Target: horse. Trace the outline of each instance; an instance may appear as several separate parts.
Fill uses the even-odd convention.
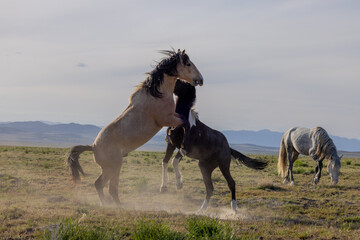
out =
[[[166,55],[156,66],[151,72],[147,73],[147,78],[136,87],[135,91],[130,95],[128,107],[121,114],[121,115],[111,122],[100,131],[92,145],[79,145],[72,147],[68,154],[67,161],[74,183],[80,182],[80,173],[84,175],[84,172],[79,163],[79,155],[85,151],[92,151],[95,161],[101,167],[102,172],[95,182],[95,187],[99,196],[101,205],[105,205],[105,198],[103,190],[105,185],[109,182],[109,192],[116,205],[120,205],[118,193],[119,177],[121,167],[123,161],[123,157],[148,141],[164,126],[177,127],[183,123],[183,118],[175,112],[175,106],[173,94],[175,84],[178,79],[188,82],[194,86],[203,85],[203,77],[197,68],[184,51],[165,50],[160,52]]]
[[[216,167],[219,167],[226,180],[231,193],[231,207],[236,212],[237,205],[236,201],[235,182],[230,173],[230,163],[232,158],[252,169],[264,169],[268,164],[268,162],[250,158],[231,148],[225,136],[220,132],[209,127],[200,121],[198,115],[194,109],[190,109],[189,116],[190,128],[188,133],[189,135],[185,143],[188,152],[187,156],[191,158],[199,160],[198,164],[201,171],[206,189],[206,197],[201,207],[198,212],[200,213],[206,210],[214,189],[212,181],[212,173]],[[183,127],[178,127],[171,131],[171,137],[172,141],[167,141],[167,146],[165,155],[162,164],[162,183],[160,189],[161,193],[167,191],[167,179],[168,181],[167,169],[168,163],[172,155],[176,148],[181,149],[184,135]],[[183,185],[182,178],[178,165],[183,156],[179,151],[173,159],[172,162],[175,172],[177,184],[177,188],[181,189]],[[189,84],[179,82],[176,84],[182,84],[181,92],[177,92],[178,98],[177,105],[187,101],[180,101],[183,95],[187,95],[188,91],[187,88],[195,88]],[[190,98],[189,101],[194,103],[193,99]]]
[[[328,167],[328,172],[329,172],[332,184],[335,185],[338,183],[339,174],[341,166],[341,158],[343,157],[338,155],[336,147],[326,130],[321,127],[316,127],[311,129],[298,127],[294,127],[286,131],[283,136],[281,141],[278,162],[278,174],[284,178],[284,184],[288,184],[290,182],[291,186],[295,184],[293,176],[293,164],[300,154],[310,156],[317,164],[315,170],[315,174],[312,181],[314,185],[317,185],[320,181],[323,164],[322,162],[325,158],[330,160]]]
[[[189,118],[190,114],[189,114],[191,109],[194,105],[196,100],[196,89],[188,83],[181,81],[177,81],[174,90],[174,94],[177,96],[175,112],[183,116],[184,122],[182,126],[175,128],[168,128],[166,132],[167,132],[166,141],[172,143],[172,136],[178,136],[179,133],[171,134],[172,131],[181,131],[181,127],[183,130],[181,147],[179,150],[184,157],[186,155],[188,146],[184,145],[189,142],[187,140],[189,137],[189,132],[190,128],[194,123],[193,118]]]

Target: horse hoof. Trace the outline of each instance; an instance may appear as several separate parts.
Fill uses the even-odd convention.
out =
[[[184,157],[186,156],[187,152],[185,149],[181,148],[180,150],[180,154]]]
[[[290,182],[286,179],[284,179],[283,184],[286,185]]]
[[[290,183],[291,186],[294,186],[295,184],[294,180],[293,182],[292,180]]]
[[[162,193],[167,192],[167,186],[164,186],[160,187],[160,192]]]
[[[315,186],[319,183],[319,179],[313,179],[313,185]]]
[[[231,207],[235,214],[236,212],[237,214],[237,204],[236,200],[232,200],[231,205]]]

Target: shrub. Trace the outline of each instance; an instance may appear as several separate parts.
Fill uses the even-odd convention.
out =
[[[189,233],[189,238],[192,239],[235,239],[232,232],[233,232],[231,228],[218,220],[214,219],[206,218],[188,218],[186,221],[188,226],[186,228]]]
[[[99,227],[93,226],[89,226],[78,224],[77,221],[70,219],[65,219],[57,225],[53,229],[45,231],[43,238],[46,239],[82,239],[93,240],[112,239],[116,239],[112,236],[104,229]]]

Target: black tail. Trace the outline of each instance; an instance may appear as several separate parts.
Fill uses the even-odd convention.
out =
[[[250,168],[260,170],[264,169],[268,164],[268,161],[261,160],[255,159],[250,158],[235,150],[231,148],[230,148],[232,156],[241,163]]]
[[[67,163],[68,166],[71,172],[73,180],[76,183],[80,181],[80,172],[83,176],[84,174],[84,172],[81,166],[80,165],[79,160],[78,160],[81,153],[85,151],[92,151],[92,146],[88,145],[78,145],[73,147],[72,147],[70,151],[68,152]]]

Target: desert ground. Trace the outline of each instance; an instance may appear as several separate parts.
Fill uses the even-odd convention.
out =
[[[147,239],[151,235],[141,235],[142,231],[150,233],[155,227],[163,235],[163,239],[325,239],[360,239],[360,158],[343,158],[340,178],[337,186],[332,186],[325,164],[322,177],[317,187],[313,186],[311,181],[316,164],[309,158],[302,156],[296,162],[294,168],[296,186],[283,185],[282,180],[277,174],[277,157],[262,155],[253,157],[269,160],[269,166],[265,170],[257,171],[232,162],[231,172],[236,184],[238,211],[235,215],[230,209],[230,192],[220,171],[216,169],[212,175],[215,188],[210,207],[202,214],[196,214],[205,196],[205,188],[196,160],[185,158],[180,162],[184,185],[182,190],[177,189],[173,169],[169,163],[169,176],[168,191],[160,194],[162,152],[133,152],[125,159],[120,176],[119,194],[121,203],[120,207],[113,205],[106,189],[109,202],[109,206],[100,206],[94,183],[101,171],[89,152],[81,155],[80,162],[86,174],[79,185],[75,186],[72,182],[69,172],[64,162],[66,153],[70,149],[62,148],[22,147],[0,146],[0,239],[82,239],[75,237],[71,238],[72,234],[80,234],[84,239],[91,235],[95,239]],[[194,234],[192,226],[202,223],[210,231]],[[75,229],[77,233],[69,231]]]

